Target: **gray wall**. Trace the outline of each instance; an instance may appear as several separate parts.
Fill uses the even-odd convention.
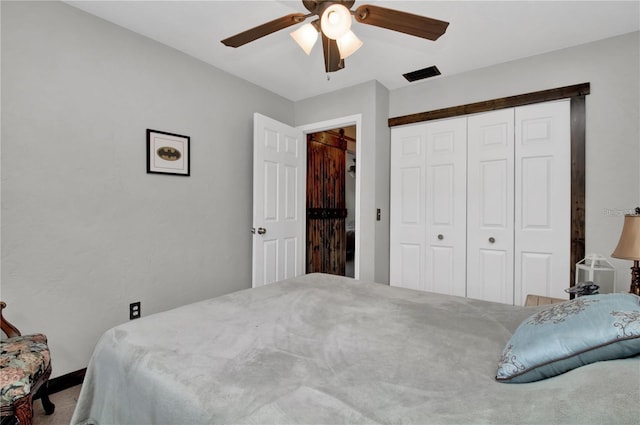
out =
[[[2,2],[2,11],[2,241],[1,297],[9,303],[6,315],[25,332],[44,332],[50,338],[55,376],[85,367],[99,335],[111,326],[128,320],[128,303],[141,300],[144,315],[251,286],[252,136],[252,114],[257,111],[292,125],[294,116],[293,103],[155,42],[58,2]],[[148,128],[191,136],[191,177],[146,174],[145,132]]]
[[[640,31],[625,35],[453,76],[435,79],[390,92],[389,116],[393,117],[524,93],[587,82],[591,82],[591,94],[586,97],[586,252],[610,256],[617,243],[623,221],[622,214],[640,204],[640,169],[638,165],[640,157]],[[618,270],[616,289],[621,291],[629,289],[631,261],[611,260]]]
[[[389,233],[389,148],[390,132],[387,124],[388,90],[378,82],[372,81],[345,89],[296,102],[295,109],[295,126],[301,126],[336,119],[357,114],[361,115],[360,138],[356,141],[357,147],[359,175],[360,195],[360,229],[355,236],[360,240],[356,254],[360,258],[359,279],[388,283],[389,255],[388,237]],[[376,221],[376,208],[381,208],[381,221]]]

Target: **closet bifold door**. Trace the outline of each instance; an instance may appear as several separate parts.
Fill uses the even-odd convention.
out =
[[[424,195],[426,199],[425,286],[427,291],[460,296],[466,296],[466,168],[467,150],[466,117],[434,121],[426,125],[426,191]]]
[[[426,125],[422,124],[405,126],[392,129],[391,148],[390,227],[390,285],[413,289],[424,290],[425,263],[423,260],[425,253],[425,167]]]
[[[509,304],[514,303],[514,177],[514,109],[505,109],[471,116],[468,118],[467,231],[467,297]]]
[[[466,282],[466,118],[461,117],[430,122],[418,125],[396,128],[392,130],[391,164],[390,285],[453,295],[465,296]]]
[[[572,267],[570,257],[571,245],[571,156],[570,125],[570,100],[564,100],[519,107],[515,109],[515,156],[516,162],[515,189],[515,304],[523,305],[528,294],[567,299],[564,289],[571,285],[570,272]]]
[[[391,150],[390,285],[510,304],[523,305],[528,294],[557,298],[567,298],[564,289],[570,285],[571,173],[570,100],[560,100],[393,128]]]

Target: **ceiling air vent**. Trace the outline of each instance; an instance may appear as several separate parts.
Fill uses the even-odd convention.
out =
[[[410,82],[412,82],[436,76],[442,74],[436,66],[432,66],[404,74],[402,75]]]

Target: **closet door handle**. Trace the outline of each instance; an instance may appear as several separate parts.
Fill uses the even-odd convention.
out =
[[[488,240],[490,244],[491,243],[492,244],[496,242],[494,241],[496,241],[494,237],[490,237]]]
[[[441,234],[438,234],[437,236],[438,240],[443,240],[444,238],[445,237]]]

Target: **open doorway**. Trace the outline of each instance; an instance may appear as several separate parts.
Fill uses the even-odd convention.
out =
[[[351,277],[355,277],[356,239],[356,125],[324,130],[307,134],[307,183],[306,222],[307,230],[306,273],[321,272]]]

